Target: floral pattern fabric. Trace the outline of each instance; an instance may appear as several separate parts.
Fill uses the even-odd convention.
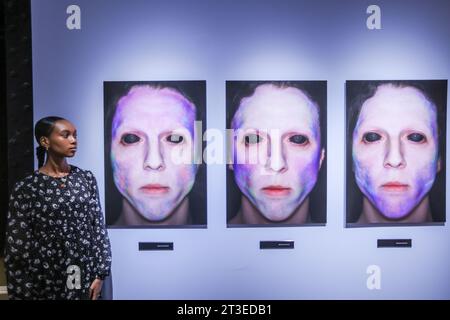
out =
[[[72,165],[69,174],[62,178],[55,178],[36,171],[31,175],[16,184],[10,197],[7,221],[5,263],[7,273],[8,293],[10,299],[88,299],[90,286],[96,277],[104,278],[110,274],[111,254],[110,244],[99,200],[97,183],[93,174]]]

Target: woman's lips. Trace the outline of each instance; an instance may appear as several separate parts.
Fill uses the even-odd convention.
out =
[[[402,192],[407,191],[407,190],[409,187],[409,185],[404,183],[393,181],[395,182],[388,182],[382,185],[381,188],[386,191],[393,192]]]
[[[277,185],[272,185],[262,188],[261,190],[265,195],[272,196],[286,196],[290,194],[292,190],[291,188]]]
[[[168,193],[170,188],[168,186],[164,186],[159,184],[149,184],[140,188],[141,191],[147,194],[155,195],[164,194]]]

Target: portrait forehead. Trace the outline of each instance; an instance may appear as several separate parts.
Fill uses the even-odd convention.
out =
[[[257,87],[253,95],[242,99],[233,121],[234,127],[243,129],[252,128],[270,129],[293,130],[299,129],[303,130],[307,129],[316,132],[319,128],[319,116],[317,106],[299,89],[292,87],[278,87],[272,84],[264,84]]]
[[[374,96],[365,101],[362,106],[358,122],[359,125],[363,124],[367,125],[387,127],[391,129],[396,129],[407,126],[413,126],[417,129],[425,130],[430,129],[434,131],[437,121],[436,107],[428,100],[421,91],[413,87],[398,87],[388,84],[386,85],[381,85],[377,90]]]
[[[148,86],[139,86],[131,89],[128,94],[119,100],[113,122],[113,132],[115,132],[119,126],[128,124],[137,126],[141,125],[145,128],[172,128],[177,125],[189,128],[193,128],[195,119],[195,106],[176,90],[168,88],[156,88]]]

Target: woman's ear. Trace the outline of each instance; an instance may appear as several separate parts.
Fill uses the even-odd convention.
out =
[[[442,167],[442,164],[441,157],[439,157],[437,163],[437,172],[440,172]]]
[[[50,145],[49,140],[48,138],[43,136],[44,137],[41,137],[39,141],[41,146],[43,147],[47,150],[49,149]]]

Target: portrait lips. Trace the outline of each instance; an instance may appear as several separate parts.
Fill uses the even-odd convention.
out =
[[[151,195],[163,195],[168,193],[170,189],[170,187],[158,184],[148,184],[140,188],[141,191],[146,194]]]
[[[381,185],[381,189],[388,192],[404,192],[408,190],[409,189],[409,185],[407,184],[395,181],[391,181]]]
[[[284,197],[289,195],[292,191],[292,189],[288,187],[277,185],[271,185],[261,189],[262,193],[268,196],[273,197]]]

